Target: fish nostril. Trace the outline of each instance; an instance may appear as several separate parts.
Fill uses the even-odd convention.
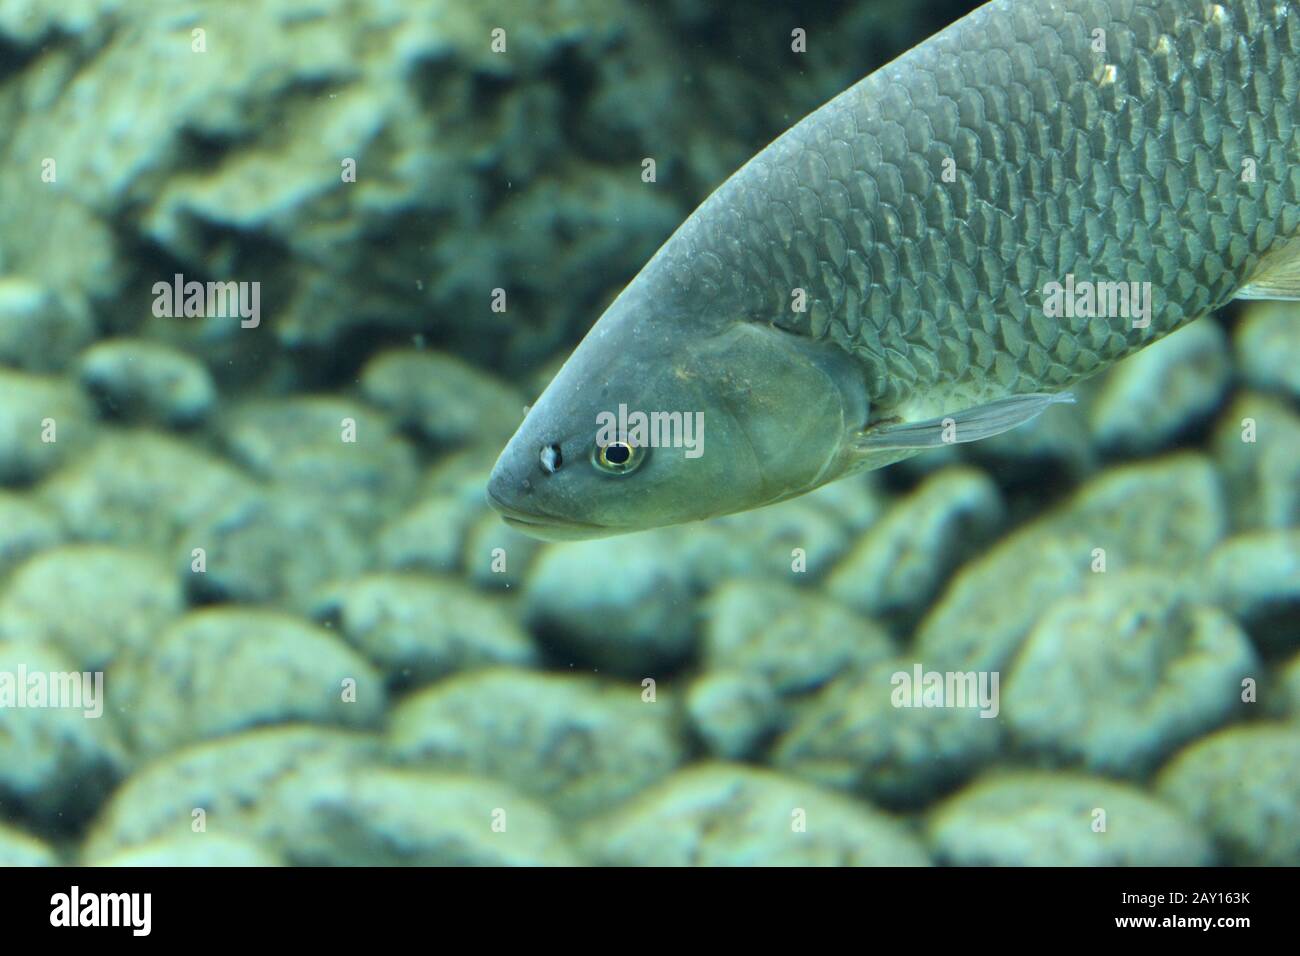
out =
[[[539,458],[542,469],[548,474],[552,474],[559,470],[563,464],[563,458],[560,446],[557,444],[550,444],[542,448],[539,455]]]

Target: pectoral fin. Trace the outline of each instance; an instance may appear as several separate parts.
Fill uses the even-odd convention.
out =
[[[1300,300],[1300,242],[1291,242],[1280,249],[1266,256],[1249,282],[1236,291],[1235,299]]]
[[[855,447],[862,451],[921,449],[982,440],[1008,431],[1032,420],[1053,404],[1075,402],[1075,397],[1070,393],[1034,393],[1014,396],[964,410],[950,415],[918,422],[882,425],[868,428],[855,440]]]

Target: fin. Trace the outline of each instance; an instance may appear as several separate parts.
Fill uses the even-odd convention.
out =
[[[876,451],[890,449],[922,449],[981,440],[1006,432],[1032,420],[1053,404],[1076,402],[1072,393],[1035,393],[1014,396],[964,410],[951,415],[917,422],[872,427],[862,433],[855,441],[855,447],[862,451]]]
[[[1265,257],[1256,273],[1249,282],[1237,290],[1233,298],[1247,300],[1300,300],[1300,242],[1291,242]]]

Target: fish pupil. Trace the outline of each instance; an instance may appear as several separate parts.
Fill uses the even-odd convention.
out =
[[[613,443],[606,447],[606,458],[611,464],[618,465],[626,464],[630,460],[631,454],[630,447],[624,444],[618,443]]]

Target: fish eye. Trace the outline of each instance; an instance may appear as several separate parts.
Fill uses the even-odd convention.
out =
[[[644,460],[645,456],[644,449],[624,441],[614,441],[602,446],[598,444],[593,448],[592,457],[593,464],[600,470],[612,475],[626,475],[637,469]]]
[[[557,443],[542,447],[540,454],[540,463],[543,470],[548,474],[553,474],[561,468],[563,463],[563,459],[560,446]]]

